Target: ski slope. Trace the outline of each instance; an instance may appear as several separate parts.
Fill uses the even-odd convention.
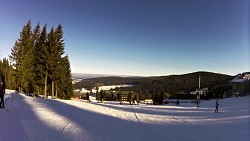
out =
[[[215,105],[215,100],[206,101],[201,103],[201,107],[197,109],[194,104],[188,103],[181,103],[179,107],[172,105],[127,105],[129,104],[120,105],[115,102],[98,103],[94,102],[90,103],[78,100],[54,100],[31,97],[16,93],[8,89],[5,96],[7,109],[0,109],[0,141],[136,141],[154,141],[164,140],[175,141],[225,141],[250,141],[250,97],[231,98],[220,100],[219,113],[214,113]]]

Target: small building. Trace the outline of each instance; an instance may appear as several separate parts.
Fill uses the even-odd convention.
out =
[[[202,89],[190,92],[190,95],[197,95],[198,94],[206,96],[208,92],[209,88],[202,88]]]
[[[117,99],[117,94],[115,94],[115,91],[112,91],[107,94],[106,95],[106,101],[116,101]]]
[[[128,94],[120,94],[119,101],[128,101]]]
[[[239,74],[232,80],[230,82],[231,88],[232,88],[230,92],[232,94],[235,96],[241,95],[250,94],[250,72],[244,72],[246,73]]]
[[[109,101],[128,101],[128,94],[124,93],[116,93],[115,91],[111,91],[107,93],[106,92],[105,97],[106,99],[104,100]]]

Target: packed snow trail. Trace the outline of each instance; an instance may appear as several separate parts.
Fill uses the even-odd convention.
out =
[[[249,134],[250,132],[250,115],[249,111],[250,107],[249,103],[250,97],[246,97],[220,100],[219,113],[214,113],[215,100],[208,101],[201,103],[201,107],[198,109],[193,104],[182,104],[178,107],[172,105],[168,106],[163,105],[159,106],[150,105],[120,105],[114,102],[98,103],[94,102],[90,103],[78,100],[51,100],[47,99],[30,97],[7,90],[5,96],[7,105],[9,112],[0,108],[0,141],[78,141],[129,141],[134,140],[141,141],[164,140],[187,141],[185,140],[196,141],[226,140],[229,141],[245,141],[250,140]]]

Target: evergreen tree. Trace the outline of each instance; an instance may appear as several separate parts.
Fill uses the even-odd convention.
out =
[[[34,57],[33,60],[34,58],[33,64],[34,68],[33,72],[34,70],[34,80],[33,84],[35,88],[35,92],[40,95],[41,91],[41,86],[42,86],[41,82],[42,78],[40,73],[39,72],[41,56],[40,55],[41,51],[39,46],[41,33],[40,28],[39,22],[33,31],[33,36],[32,36],[34,48],[34,54],[33,52]]]
[[[10,61],[6,58],[3,58],[2,62],[0,59],[0,71],[3,76],[4,76],[5,80],[6,88],[10,89],[14,89],[16,88],[15,85],[15,81],[12,75],[13,71],[13,69],[9,62]]]
[[[71,73],[70,64],[68,57],[69,56],[65,56],[64,59],[63,59],[66,65],[62,68],[64,68],[63,72],[65,72],[65,75],[61,76],[64,78],[60,78],[65,81],[63,82],[67,85],[63,88],[64,90],[65,98],[68,99],[73,96],[73,92],[72,81],[72,77]]]
[[[7,86],[8,76],[9,68],[9,64],[8,59],[5,58],[4,57],[2,62],[1,60],[2,64],[1,62],[2,66],[1,64],[1,70],[0,71],[4,78],[5,82],[4,82]]]
[[[100,94],[100,98],[98,102],[102,102],[103,98],[103,90],[101,90],[99,96]]]
[[[89,100],[89,93],[87,92],[86,96],[86,100]]]
[[[28,53],[31,53],[32,43],[31,36],[32,38],[31,25],[31,21],[28,21],[26,25],[23,28],[21,34],[20,32],[20,37],[16,42],[14,46],[11,50],[10,60],[11,60],[15,69],[15,73],[16,79],[18,83],[19,91],[21,91],[22,92],[24,87],[27,86],[26,78],[27,78],[25,74],[26,69],[30,66],[29,65],[30,60],[25,60],[29,58]]]
[[[51,81],[52,91],[52,98],[53,98],[55,94],[55,90],[58,91],[58,90],[54,88],[57,87],[58,89],[57,85],[60,81],[60,79],[67,79],[61,77],[68,77],[67,75],[63,76],[61,75],[62,71],[65,71],[67,74],[67,71],[71,71],[66,69],[70,69],[70,67],[68,63],[68,57],[63,58],[64,50],[64,46],[63,33],[62,26],[59,24],[57,28],[54,31],[54,28],[52,27],[49,34],[48,35],[48,41],[49,59],[50,60],[49,67],[49,76]],[[67,85],[67,89],[72,89],[68,87]],[[63,65],[63,61],[67,61],[64,63]],[[62,69],[67,68],[64,70]],[[71,75],[71,74],[72,73],[68,74]],[[69,80],[67,81],[72,81],[70,80]],[[66,95],[68,95],[67,93]]]
[[[120,101],[121,103],[122,99],[122,98],[120,90],[119,89],[117,96],[118,101]]]
[[[38,85],[42,88],[39,88],[41,91],[43,87],[44,92],[43,94],[46,99],[47,95],[47,83],[48,79],[49,63],[49,56],[47,42],[47,25],[44,25],[44,26],[40,35],[37,43],[36,46],[35,50],[36,54],[36,78]]]
[[[132,95],[131,92],[129,92],[128,97],[128,101],[131,106],[132,99]]]
[[[3,58],[3,60],[0,60],[0,71],[1,81],[4,81],[5,87],[5,88],[9,89],[13,89],[17,88],[15,86],[15,80],[12,75],[13,71],[13,69],[9,62],[10,61],[6,58]]]
[[[36,46],[38,43],[39,38],[40,34],[40,27],[39,22],[33,31],[31,36],[29,40],[29,48],[26,49],[27,51],[24,56],[23,66],[24,68],[24,86],[26,90],[26,92],[30,93],[34,93],[35,89],[36,81],[35,82],[36,74],[36,63],[37,65],[36,58]]]
[[[100,94],[98,89],[97,88],[96,95],[96,99],[99,103],[100,99]]]
[[[47,58],[49,63],[48,64],[48,76],[51,82],[51,90],[52,98],[54,98],[54,77],[53,73],[55,72],[56,64],[57,66],[56,57],[57,57],[56,52],[56,42],[54,27],[52,27],[48,35],[48,40],[47,44],[48,48],[48,58]]]
[[[56,96],[57,98],[57,93],[58,89],[57,85],[58,85],[60,81],[58,80],[62,79],[66,79],[71,82],[71,73],[69,61],[68,56],[63,57],[64,51],[64,47],[63,32],[61,24],[59,24],[55,31],[54,35],[55,37],[55,43],[54,50],[55,50],[54,54],[54,58],[52,61],[53,64],[54,62],[53,75],[51,75],[52,85],[52,94],[54,94],[54,92],[53,88],[55,88],[56,92]],[[68,85],[67,88],[69,91],[65,94],[67,95],[71,95],[71,92],[69,92],[71,88],[70,89]],[[62,72],[65,72],[65,75],[61,75]],[[54,84],[55,86],[55,87],[53,86]],[[65,63],[62,62],[64,61]],[[64,77],[66,78],[63,78]],[[52,96],[53,98],[53,95]]]
[[[135,100],[138,105],[139,99],[139,94],[137,92],[134,96],[133,100],[135,103]]]

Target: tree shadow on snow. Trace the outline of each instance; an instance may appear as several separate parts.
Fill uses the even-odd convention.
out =
[[[65,103],[58,100],[54,100],[39,98],[27,97],[21,94],[13,94],[11,99],[13,99],[11,109],[19,116],[21,116],[17,118],[20,119],[27,136],[28,140],[34,140],[38,141],[49,140],[61,140],[59,141],[68,140],[85,140],[98,141],[105,140],[114,141],[118,140],[122,141],[135,140],[153,140],[147,131],[143,128],[146,126],[152,126],[150,125],[144,125],[141,123],[133,122],[94,112],[87,110],[82,109]],[[38,110],[44,110],[44,108],[52,110],[51,111],[45,110],[44,113],[49,112],[53,112],[57,116],[59,116],[67,122],[63,128],[54,127],[47,123],[47,121],[44,121],[42,113],[39,116],[37,113]],[[26,101],[32,101],[36,103],[42,105],[43,109],[38,108],[36,109]],[[59,125],[62,121],[58,121]]]

